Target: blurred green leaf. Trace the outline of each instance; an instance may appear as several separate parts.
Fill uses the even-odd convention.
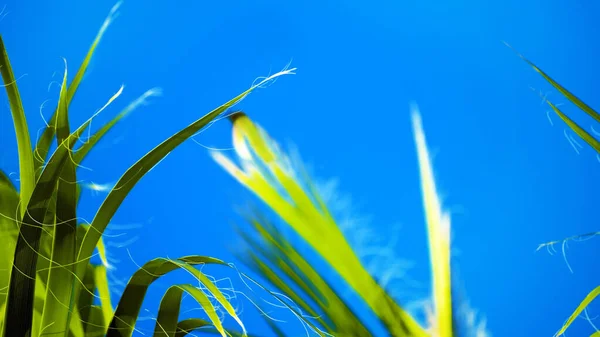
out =
[[[453,310],[450,255],[450,219],[448,214],[442,210],[435,185],[419,112],[413,105],[412,115],[421,179],[421,186],[429,240],[433,295],[433,309],[427,316],[428,327],[424,327],[395,300],[364,267],[353,248],[348,242],[306,172],[292,165],[289,158],[261,127],[255,124],[242,111],[232,115],[234,150],[240,162],[239,166],[220,152],[211,150],[212,157],[232,176],[256,195],[309,245],[313,248],[356,294],[360,296],[370,311],[378,317],[390,336],[400,337],[404,336],[417,337],[426,336],[453,337],[455,333],[454,323],[457,318]],[[372,334],[339,294],[340,290],[332,287],[303,255],[298,253],[287,239],[278,233],[277,229],[256,212],[248,218],[259,239],[255,239],[242,231],[241,235],[251,249],[242,255],[243,261],[313,318],[304,322],[316,321],[324,329],[323,333],[339,336],[371,336]]]

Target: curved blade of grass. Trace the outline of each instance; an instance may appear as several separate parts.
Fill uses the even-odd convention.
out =
[[[131,103],[115,117],[107,123],[105,124],[84,143],[81,147],[77,149],[74,155],[74,159],[75,163],[80,164],[85,158],[91,150],[113,127],[121,120],[141,105],[145,103],[145,101],[148,97],[157,96],[160,94],[160,89],[154,88],[146,92]]]
[[[169,288],[166,292],[161,301],[154,332],[154,337],[174,337],[176,334],[182,296],[184,291],[193,297],[204,310],[207,314],[212,324],[223,337],[226,336],[224,328],[214,307],[205,293],[191,285],[177,285]]]
[[[125,86],[121,86],[119,90],[112,96],[110,98],[99,110],[97,110],[89,121],[90,121],[96,116],[104,110],[115,100],[122,94],[124,87]],[[42,169],[44,163],[43,160],[46,156],[51,142],[56,130],[56,125],[50,124],[46,129],[51,127],[53,131],[49,135],[50,139],[48,141],[47,149],[41,150],[39,151],[46,151],[43,155],[41,163],[36,162],[40,167],[36,166],[36,173],[41,171],[41,167]],[[82,161],[87,153],[84,146],[84,153],[78,157],[76,157],[76,154],[72,156],[72,160],[74,161],[77,166]],[[57,114],[56,111],[50,123],[56,123],[56,118]],[[36,156],[37,154],[36,160],[40,161],[39,154],[37,153],[38,149],[36,147]],[[46,142],[42,140],[44,136],[44,134],[40,142]],[[43,148],[46,145],[42,145]]]
[[[528,64],[537,72],[541,75],[554,87],[561,92],[564,96],[578,107],[589,115],[593,118],[598,122],[600,122],[600,115],[589,106],[558,83],[533,63],[526,58],[521,54],[516,51],[515,49],[505,42],[505,44],[510,48],[523,60]]]
[[[554,336],[560,336],[564,334],[564,333],[573,322],[586,308],[600,293],[600,286],[598,286],[589,293],[578,306],[575,310],[567,320],[560,330]]]
[[[241,100],[255,89],[279,76],[292,73],[292,69],[271,76],[250,88],[223,105],[212,111],[169,138],[149,152],[133,165],[124,173],[105,199],[96,214],[91,225],[92,229],[87,232],[79,251],[77,260],[86,259],[90,257],[107,225],[125,198],[141,178],[163,159],[173,150],[213,120],[223,112]],[[85,270],[80,269],[79,275]]]
[[[34,162],[31,141],[26,118],[17,85],[7,52],[2,38],[0,35],[0,70],[8,98],[16,135],[19,161],[19,173],[21,205],[21,217],[25,213],[26,207],[33,192],[35,184]]]
[[[210,322],[201,319],[194,318],[190,319],[186,319],[178,322],[176,330],[175,337],[184,337],[196,330],[211,325]]]
[[[18,224],[14,219],[18,217],[19,209],[19,195],[12,185],[0,181],[0,236],[2,239],[2,243],[0,246],[0,290],[0,318],[0,337],[2,330],[5,305],[7,297],[7,292],[3,289],[8,289],[10,278],[11,268],[13,263],[14,255],[19,229]]]
[[[244,335],[246,335],[245,327],[235,311],[235,310],[231,304],[214,283],[205,275],[199,270],[193,267],[193,265],[185,262],[181,264],[181,268],[186,270],[187,272],[195,277],[212,295],[217,302],[223,307],[229,316],[233,318],[242,329]],[[220,331],[217,324],[213,322],[215,324],[215,328]]]
[[[161,300],[154,331],[154,337],[173,337],[176,333],[180,310],[183,292],[183,288],[177,286],[173,286],[168,289]]]
[[[97,46],[102,38],[108,27],[117,15],[117,11],[121,4],[121,0],[113,6],[109,14],[103,24],[86,55],[75,76],[68,88],[66,95],[66,100],[67,106],[70,104],[77,91],[95,51]],[[56,120],[58,108],[53,114],[47,126],[44,130],[36,145],[35,152],[35,172],[39,172],[44,163],[47,156],[56,131],[54,125]],[[28,149],[32,149],[30,145]]]
[[[36,286],[40,285],[39,286],[40,291],[36,291],[34,303],[34,317],[31,336],[40,336],[40,328],[40,324],[35,324],[36,322],[39,323],[41,320],[42,313],[45,300],[45,287],[38,278],[36,281]],[[78,310],[73,310],[72,314],[73,316],[70,322],[69,337],[84,337],[84,332],[83,328],[82,319],[80,315]]]
[[[19,317],[19,319],[5,319],[5,336],[29,337],[31,333],[36,273],[36,265],[38,259],[42,226],[49,204],[58,182],[61,171],[69,157],[71,149],[75,142],[90,122],[87,121],[59,146],[48,162],[36,184],[26,209],[23,220],[19,221],[20,225],[19,234],[15,250],[14,259],[10,277],[6,310],[6,318]]]
[[[77,188],[75,168],[75,164],[70,158],[64,163],[57,186],[56,217],[54,224],[54,239],[47,285],[46,289],[47,293],[41,323],[45,333],[51,335],[66,334],[70,325],[71,310],[73,306],[74,265],[76,248],[77,226],[76,214],[77,198]],[[59,144],[65,142],[70,136],[67,102],[67,92],[66,88],[67,76],[66,66],[60,93],[55,127]]]
[[[184,257],[178,260],[173,260],[162,258],[153,259],[136,271],[129,281],[120,299],[108,329],[106,337],[131,337],[139,312],[149,286],[160,277],[170,272],[178,269],[182,269],[186,266],[205,264],[215,264],[228,266],[227,264],[220,260],[208,257],[198,256]]]
[[[103,266],[107,269],[111,269],[113,267],[109,263],[107,258],[105,245],[102,236],[98,242],[97,246],[98,256],[100,259]],[[90,227],[90,224],[80,223],[78,226],[78,239],[77,246],[79,247],[83,241],[83,239],[87,231]]]
[[[431,267],[433,278],[432,286],[433,292],[434,312],[433,335],[440,337],[452,337],[454,333],[454,328],[452,308],[451,276],[450,261],[450,219],[448,214],[441,209],[441,205],[436,188],[429,154],[418,108],[414,105],[411,110],[413,125],[413,129],[418,156],[418,160],[421,179],[421,188],[423,196],[423,204],[427,225]]]

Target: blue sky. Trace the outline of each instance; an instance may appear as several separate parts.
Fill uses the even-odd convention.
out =
[[[551,126],[539,98],[529,87],[548,92],[555,103],[567,102],[501,42],[505,40],[593,107],[600,106],[597,94],[600,52],[592,34],[600,28],[592,13],[600,11],[600,4],[589,0],[515,1],[312,1],[157,1],[127,0],[102,42],[70,112],[74,124],[84,121],[125,83],[123,96],[98,118],[98,126],[150,87],[162,87],[164,94],[122,121],[84,165],[95,170],[83,172],[79,178],[98,183],[114,183],[125,169],[162,140],[246,88],[257,78],[280,70],[291,61],[298,71],[251,95],[239,106],[284,144],[295,144],[318,179],[338,178],[340,192],[350,195],[356,208],[346,213],[370,216],[369,227],[383,239],[397,235],[396,254],[416,264],[408,274],[423,285],[427,283],[426,245],[415,153],[409,118],[409,102],[416,101],[420,106],[440,188],[453,212],[453,242],[458,252],[456,263],[471,303],[486,316],[492,336],[552,336],[586,293],[600,283],[600,274],[591,262],[598,252],[597,239],[571,244],[567,256],[574,271],[572,275],[560,255],[534,251],[539,243],[598,230],[594,198],[600,186],[600,164],[592,150],[584,146],[579,155],[572,149],[556,116]],[[230,148],[229,124],[224,120],[180,147],[138,184],[114,219],[111,255],[121,261],[114,276],[126,280],[138,265],[156,256],[209,255],[232,261],[230,250],[239,244],[230,224],[239,220],[232,207],[253,199],[210,159],[204,146]],[[42,113],[48,118],[56,101],[63,67],[62,57],[66,58],[72,75],[114,2],[8,0],[0,28],[17,77],[32,133],[43,125],[39,105],[49,99]],[[14,136],[7,103],[0,114],[0,166],[7,171],[18,171]],[[182,280],[186,275],[175,275],[152,289],[146,308],[152,312],[168,283]],[[81,212],[90,221],[103,196],[87,193]],[[258,334],[267,330],[246,303],[246,324]],[[585,321],[578,320],[568,335],[577,336],[593,331]],[[593,122],[571,107],[565,106],[587,128]],[[302,332],[293,321],[288,329]],[[591,306],[590,315],[598,314],[597,306]],[[154,326],[147,320],[142,327]]]

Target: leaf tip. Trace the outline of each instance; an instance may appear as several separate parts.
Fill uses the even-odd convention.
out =
[[[236,110],[238,111],[234,111],[227,115],[229,120],[232,124],[241,117],[247,116],[245,115],[247,114],[240,110]]]

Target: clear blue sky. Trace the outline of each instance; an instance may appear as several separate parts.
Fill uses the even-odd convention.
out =
[[[600,87],[600,51],[597,41],[599,3],[590,0],[472,1],[407,0],[337,1],[330,0],[276,1],[158,1],[126,0],[100,47],[70,113],[75,124],[85,120],[125,83],[125,94],[97,120],[105,121],[148,88],[160,86],[165,93],[124,120],[84,164],[95,171],[83,172],[80,178],[98,183],[113,183],[128,166],[169,135],[248,87],[256,77],[280,70],[291,60],[299,74],[281,79],[267,89],[259,90],[239,105],[281,142],[296,145],[319,179],[339,178],[341,192],[351,195],[358,208],[352,211],[372,217],[368,225],[384,239],[397,234],[396,254],[416,264],[408,274],[422,285],[427,283],[426,247],[415,154],[407,105],[413,100],[419,103],[429,143],[434,153],[438,183],[453,214],[453,232],[460,275],[472,305],[486,315],[492,336],[552,336],[578,303],[600,280],[595,261],[599,239],[571,244],[567,255],[574,271],[571,275],[561,256],[535,251],[537,244],[599,229],[595,199],[600,187],[600,163],[586,146],[577,155],[563,134],[565,128],[555,116],[551,127],[539,98],[529,87],[547,91],[551,88],[500,41],[507,41],[591,105],[600,108],[600,96],[592,89]],[[203,254],[234,261],[229,249],[239,244],[229,223],[239,220],[232,207],[249,199],[248,194],[211,161],[205,148],[191,141],[180,147],[140,182],[113,220],[110,254],[119,261],[115,277],[126,280],[135,268],[123,244],[138,264],[157,256]],[[65,56],[73,74],[111,6],[113,1],[37,0],[8,0],[0,27],[14,67],[32,132],[43,125],[39,112],[40,104],[49,99],[43,114],[48,117],[57,98],[60,79]],[[0,105],[0,166],[7,171],[17,171],[16,148],[7,104]],[[203,145],[230,148],[229,125],[225,120],[194,139]],[[153,313],[163,290],[171,282],[184,280],[186,275],[174,275],[152,289],[146,308]],[[103,195],[85,194],[80,214],[90,220]],[[259,333],[267,330],[246,302],[244,313],[249,330]],[[589,335],[592,330],[584,320],[577,320],[569,336]],[[592,122],[568,106],[585,128]],[[567,102],[554,91],[549,96],[556,103]],[[590,316],[598,315],[598,305],[591,306]],[[153,327],[152,321],[144,321],[141,328]],[[302,332],[293,321],[288,328]]]

